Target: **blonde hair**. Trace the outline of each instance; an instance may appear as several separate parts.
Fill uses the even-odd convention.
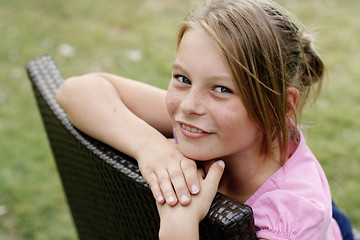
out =
[[[260,0],[212,0],[193,11],[181,23],[178,36],[178,46],[186,31],[190,29],[200,29],[206,32],[217,45],[233,75],[242,100],[249,114],[256,123],[263,134],[263,141],[262,148],[265,153],[271,154],[273,140],[278,139],[281,154],[280,161],[284,163],[288,147],[289,131],[290,129],[295,139],[299,138],[296,128],[297,124],[297,119],[295,114],[291,122],[286,116],[287,110],[287,87],[295,87],[300,92],[300,103],[298,109],[300,113],[309,93],[310,86],[317,81],[320,90],[324,67],[323,62],[312,46],[310,37],[302,33],[292,21],[282,11],[281,7],[272,1]]]

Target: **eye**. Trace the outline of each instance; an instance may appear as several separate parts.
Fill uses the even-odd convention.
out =
[[[232,93],[232,89],[231,91],[229,88],[221,86],[218,86],[217,88],[216,86],[214,90],[221,93]]]
[[[181,75],[176,75],[175,77],[179,82],[187,84],[191,84],[191,81],[187,78]]]

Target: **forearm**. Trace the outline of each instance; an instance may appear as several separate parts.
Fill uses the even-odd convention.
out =
[[[56,97],[59,104],[64,109],[72,123],[79,129],[89,135],[105,143],[134,158],[138,161],[140,171],[150,187],[157,202],[162,204],[166,202],[170,205],[175,205],[178,201],[178,196],[182,205],[190,204],[190,194],[189,189],[194,189],[195,185],[200,190],[196,173],[196,165],[194,161],[183,156],[176,143],[165,138],[172,135],[172,123],[166,108],[166,91],[146,84],[109,74],[101,73],[95,73],[73,78],[66,81],[58,91]]]
[[[123,102],[118,93],[112,84],[104,78],[93,76],[86,79],[86,85],[82,79],[72,79],[66,81],[57,94],[57,100],[66,113],[73,124],[82,131],[95,138],[110,145],[119,150],[127,154],[136,158],[139,149],[150,142],[154,143],[159,142],[166,141],[166,139],[162,134],[131,112]]]

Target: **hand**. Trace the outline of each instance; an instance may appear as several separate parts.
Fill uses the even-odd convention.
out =
[[[190,204],[191,200],[191,194],[198,194],[200,191],[200,187],[196,164],[194,160],[184,157],[178,148],[177,144],[173,141],[169,140],[158,146],[150,145],[141,150],[141,154],[137,160],[138,160],[140,170],[144,178],[150,186],[152,193],[158,204],[164,204],[165,202],[170,206],[174,206],[179,202],[183,206]]]
[[[158,210],[160,217],[160,231],[159,233],[160,239],[197,239],[199,235],[198,229],[199,223],[206,215],[216,194],[218,187],[224,168],[224,162],[220,160],[216,162],[212,161],[206,177],[202,169],[197,170],[202,190],[198,195],[194,196],[190,205],[186,206],[182,206],[178,204],[176,206],[172,207],[165,205],[157,204]]]

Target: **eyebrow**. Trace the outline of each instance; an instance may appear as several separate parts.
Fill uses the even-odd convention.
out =
[[[187,71],[180,65],[182,64],[180,64],[176,62],[175,62],[172,67],[173,71],[174,69],[182,71],[187,73]]]
[[[233,81],[233,76],[231,74],[225,73],[220,73],[212,75],[211,76],[207,76],[208,79],[213,80],[230,81],[234,82]],[[173,65],[172,69],[178,70],[185,73],[185,75],[189,75],[188,71],[179,63],[177,62],[176,61]]]

